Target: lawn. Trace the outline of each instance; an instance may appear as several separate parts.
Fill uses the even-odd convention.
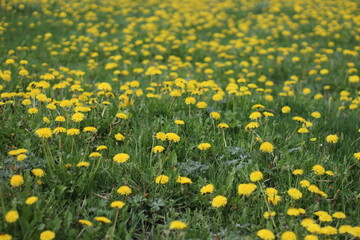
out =
[[[360,239],[360,57],[360,2],[355,0],[183,0],[0,0],[0,240],[105,239],[230,239],[295,240]]]

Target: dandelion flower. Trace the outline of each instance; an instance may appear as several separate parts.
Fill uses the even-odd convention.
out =
[[[122,208],[125,206],[125,203],[121,201],[113,201],[110,205],[110,207],[115,208],[121,209]]]
[[[198,145],[198,149],[203,150],[207,150],[212,146],[208,143],[202,143]]]
[[[176,182],[182,184],[192,184],[192,182],[190,178],[178,176],[178,178]]]
[[[66,120],[64,116],[57,116],[55,119],[56,122],[65,122]]]
[[[101,145],[97,147],[96,150],[99,151],[108,149],[105,145]]]
[[[155,153],[160,153],[164,151],[166,149],[162,146],[158,145],[156,147],[155,145],[152,149],[152,152]]]
[[[95,221],[106,223],[106,224],[111,223],[111,220],[105,217],[101,216],[97,217],[95,217],[94,220],[97,220]]]
[[[356,152],[358,153],[354,153],[353,155],[356,160],[360,160],[360,152]]]
[[[30,205],[32,205],[38,201],[38,197],[34,196],[30,196],[32,197],[28,197],[25,202],[25,204]]]
[[[315,223],[316,222],[312,219],[310,218],[306,218],[301,221],[301,226],[306,227],[310,225]]]
[[[238,194],[241,195],[250,196],[257,188],[257,186],[256,185],[252,183],[247,183],[249,184],[239,184],[238,187]]]
[[[169,181],[169,177],[165,175],[158,175],[160,176],[156,177],[155,182],[157,184],[165,184]]]
[[[76,166],[77,167],[89,167],[90,165],[90,163],[89,162],[81,161],[83,162],[79,162]]]
[[[258,237],[264,240],[271,240],[275,239],[275,236],[273,232],[269,230],[265,229],[260,229],[262,230],[257,231],[257,233],[256,233]]]
[[[259,127],[260,126],[258,122],[252,122],[248,123],[245,127],[245,131],[248,131],[250,129],[254,129]]]
[[[39,168],[35,168],[37,169],[33,169],[31,172],[37,177],[41,177],[45,176],[45,171]]]
[[[43,231],[40,235],[40,240],[50,240],[54,239],[56,235],[55,234],[54,232],[47,230],[48,231]]]
[[[132,192],[131,188],[127,186],[122,186],[118,188],[117,192],[118,194],[127,196],[131,194]]]
[[[185,100],[185,104],[188,105],[195,104],[196,103],[196,99],[193,97],[187,97]]]
[[[197,108],[202,109],[206,108],[207,107],[207,103],[202,101],[200,103],[199,101],[196,105]]]
[[[80,134],[80,130],[76,128],[70,128],[72,129],[68,129],[66,133],[71,136]]]
[[[250,180],[253,182],[257,182],[263,179],[263,175],[262,172],[258,171],[255,171],[251,173],[250,176]]]
[[[325,173],[326,172],[324,167],[320,165],[314,165],[312,168],[313,172],[317,175],[324,175]]]
[[[10,185],[13,187],[18,187],[24,184],[24,180],[23,176],[19,175],[13,175],[10,180]]]
[[[339,219],[345,219],[346,217],[346,215],[342,212],[334,212],[336,213],[332,214],[332,217]]]
[[[121,141],[125,140],[125,138],[122,134],[118,133],[114,136],[117,141]]]
[[[200,189],[200,193],[202,194],[206,194],[211,193],[214,191],[214,186],[213,184],[209,184],[204,186]]]
[[[101,157],[101,153],[97,152],[94,152],[90,153],[89,157],[92,158],[96,158]]]
[[[304,239],[305,240],[318,240],[318,237],[315,235],[306,235]]]
[[[221,119],[219,118],[221,117],[220,113],[216,112],[211,112],[210,115],[211,118],[215,120]]]
[[[89,221],[84,219],[81,219],[77,221],[82,224],[87,226],[91,227],[94,225]]]
[[[272,196],[277,195],[278,191],[277,189],[273,188],[266,188],[265,190],[265,194],[268,196]]]
[[[117,118],[124,119],[124,120],[128,119],[128,115],[124,113],[117,113],[116,116]]]
[[[74,122],[80,122],[84,120],[85,116],[83,113],[76,113],[72,115],[71,120]]]
[[[304,188],[309,187],[310,186],[310,182],[307,180],[301,180],[300,182],[300,186]]]
[[[83,132],[96,132],[97,130],[97,128],[89,126],[88,127],[84,127]]]
[[[260,147],[260,151],[261,151],[265,153],[272,153],[274,150],[274,146],[269,142],[263,142]]]
[[[180,136],[176,135],[178,134],[172,133],[166,133],[166,137],[169,141],[178,142],[180,141]]]
[[[288,191],[288,195],[292,196],[290,197],[297,200],[298,199],[302,198],[302,194],[298,189],[294,188],[290,188]]]
[[[183,125],[186,123],[182,120],[175,120],[174,123],[178,125]]]
[[[170,224],[169,228],[172,230],[172,229],[181,230],[185,229],[187,226],[187,224],[186,223],[181,221],[175,220],[176,221],[172,221]]]
[[[11,210],[7,212],[5,216],[5,221],[9,223],[13,223],[17,221],[19,219],[19,215],[18,211],[14,210]]]
[[[268,211],[264,213],[263,216],[265,219],[269,219],[271,217],[276,216],[276,212],[273,211],[269,212]]]
[[[116,154],[113,158],[114,161],[119,163],[123,163],[129,160],[130,156],[128,154],[124,153],[118,153],[120,154]]]
[[[301,214],[299,210],[300,209],[294,208],[289,208],[287,211],[287,215],[292,216],[299,216]]]
[[[53,129],[53,133],[56,134],[63,133],[67,131],[67,129],[63,127],[57,127]]]
[[[318,112],[312,112],[311,115],[312,117],[317,119],[321,117],[321,114]]]
[[[16,158],[16,160],[21,162],[22,161],[26,159],[27,157],[27,155],[23,154],[19,154]]]
[[[308,133],[309,133],[309,130],[307,128],[303,127],[299,129],[298,132],[299,133],[303,134]]]
[[[338,141],[338,137],[335,133],[335,135],[328,135],[326,138],[326,140],[329,144],[330,143],[336,144]]]
[[[281,108],[281,112],[285,114],[290,113],[291,109],[289,106],[285,106]]]
[[[165,141],[167,137],[166,138],[166,134],[162,132],[158,132],[157,134],[156,132],[155,138],[162,141]]]
[[[302,175],[303,174],[303,170],[301,169],[296,169],[291,173],[294,175]]]
[[[38,113],[38,109],[36,108],[29,108],[28,111],[29,114],[34,114]]]
[[[48,138],[52,137],[53,132],[52,131],[50,128],[40,128],[36,130],[35,133],[38,137],[43,138]]]
[[[229,125],[225,123],[219,123],[217,126],[218,128],[223,129],[229,128]]]
[[[12,236],[8,234],[3,233],[1,234],[0,235],[0,240],[12,240]]]
[[[217,208],[225,206],[227,203],[227,198],[223,196],[219,195],[217,196],[214,198],[213,197],[212,203],[212,207],[216,207]]]
[[[296,240],[297,238],[296,239],[296,234],[294,232],[290,231],[288,231],[284,232],[281,236],[281,240]]]
[[[256,111],[257,112],[252,112],[249,117],[251,120],[255,120],[261,118],[262,116],[262,114],[261,113]]]

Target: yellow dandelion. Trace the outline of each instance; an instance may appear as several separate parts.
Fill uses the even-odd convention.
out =
[[[271,240],[275,239],[275,236],[273,232],[269,230],[265,229],[260,229],[262,230],[257,231],[256,235],[260,238],[264,240]]]
[[[30,196],[32,197],[28,197],[25,202],[25,204],[30,205],[32,205],[38,201],[38,197],[34,196]]]
[[[79,162],[76,166],[77,167],[89,167],[90,165],[90,163],[89,162],[81,161],[83,162]]]
[[[99,222],[106,223],[106,224],[111,223],[111,220],[103,216],[98,216],[100,217],[95,217],[94,220]]]
[[[302,198],[302,194],[298,189],[294,188],[290,188],[288,191],[288,195],[292,197],[290,198],[297,199],[295,200]]]
[[[182,230],[186,228],[187,226],[187,224],[186,223],[181,221],[175,220],[176,221],[172,221],[170,224],[169,229],[173,230],[174,229],[178,230]]]
[[[212,207],[216,207],[217,208],[221,207],[226,206],[227,202],[227,198],[223,196],[219,195],[215,197],[214,197],[211,204],[212,204]]]
[[[269,142],[263,142],[260,146],[260,151],[266,153],[272,153],[274,150],[274,146]]]
[[[238,194],[241,195],[250,196],[257,188],[257,186],[256,185],[252,183],[247,183],[249,184],[239,184],[238,187]]]
[[[172,133],[166,133],[166,137],[169,141],[178,142],[180,141],[180,136],[176,135],[178,134]]]
[[[251,173],[250,176],[250,180],[253,182],[257,182],[263,179],[263,175],[262,172],[258,171],[255,171]]]
[[[37,177],[44,177],[45,175],[45,171],[43,169],[37,168],[35,170],[34,168],[31,172]]]
[[[128,154],[124,153],[118,153],[120,154],[116,154],[113,158],[114,161],[119,163],[123,163],[129,160],[130,156]]]
[[[91,227],[94,225],[89,221],[84,219],[81,219],[77,221],[82,224],[87,226]]]
[[[125,137],[120,133],[116,133],[118,134],[114,134],[116,135],[114,136],[117,141],[121,141],[125,140]]]
[[[0,235],[0,240],[12,240],[12,236],[8,234],[2,233]]]
[[[132,192],[131,188],[127,186],[122,186],[118,188],[117,193],[121,195],[125,195],[126,196],[131,194]]]
[[[13,175],[10,180],[10,185],[13,187],[18,187],[24,184],[24,180],[23,176],[19,175]]]
[[[303,170],[301,169],[296,169],[291,173],[294,175],[302,175],[303,174]]]
[[[203,194],[208,194],[213,192],[214,190],[214,186],[213,184],[209,184],[204,186],[200,189],[200,193]]]
[[[314,165],[312,168],[313,172],[317,175],[324,175],[325,173],[326,172],[324,167],[320,165]]]
[[[80,122],[84,120],[85,116],[83,113],[76,113],[72,115],[71,120],[74,122]]]
[[[287,231],[281,234],[281,240],[296,240],[297,238],[295,233],[291,231]]]
[[[110,205],[110,207],[115,208],[121,209],[122,208],[125,206],[125,203],[121,201],[113,201]]]
[[[198,145],[198,149],[203,150],[207,150],[212,146],[208,143],[202,143]]]
[[[216,112],[211,112],[210,115],[211,118],[216,120],[220,119],[221,116],[220,113]]]
[[[35,133],[38,137],[43,138],[48,138],[52,137],[53,132],[52,131],[50,128],[40,128],[36,130]]]
[[[19,215],[18,211],[14,210],[11,210],[7,212],[5,216],[5,221],[9,223],[13,223],[17,221],[19,219]]]
[[[177,183],[184,184],[192,184],[192,182],[190,178],[184,177],[179,176],[177,180],[176,181]]]
[[[155,183],[160,184],[165,184],[169,181],[169,177],[165,175],[159,175],[157,178],[156,176]]]
[[[152,149],[152,152],[155,153],[160,153],[164,151],[166,149],[162,146],[158,145],[156,147],[155,145]]]
[[[326,142],[336,144],[338,141],[338,137],[335,133],[334,135],[328,135],[326,138]]]
[[[40,240],[53,240],[55,237],[56,236],[55,233],[49,230],[45,231],[43,231],[40,235]]]
[[[80,134],[80,130],[76,128],[70,128],[72,129],[68,129],[66,133],[71,136]]]

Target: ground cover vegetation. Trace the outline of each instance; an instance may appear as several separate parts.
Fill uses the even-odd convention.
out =
[[[152,0],[146,1],[130,0],[0,0],[0,11],[0,219],[0,240],[23,239],[271,239],[360,239],[360,196],[359,187],[360,147],[359,97],[360,3],[354,0],[270,0],[201,0]]]

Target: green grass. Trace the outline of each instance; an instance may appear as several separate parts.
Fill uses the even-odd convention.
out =
[[[284,231],[293,231],[299,240],[312,233],[320,239],[359,239],[359,160],[354,154],[359,152],[359,82],[349,82],[349,76],[358,76],[359,32],[357,1],[316,1],[303,1],[188,1],[181,3],[174,1],[35,1],[0,1],[0,159],[0,240],[7,239],[4,234],[9,234],[14,239],[52,239],[39,235],[47,230],[54,232],[57,239],[256,239],[259,229],[269,229],[280,239]],[[251,182],[249,175],[255,171],[261,171],[265,177],[256,183],[257,189],[249,196],[238,195],[238,185]],[[41,138],[34,132],[40,128],[79,128],[80,135],[54,134],[48,138]],[[346,218],[323,222],[315,214],[318,210],[331,214],[340,211],[346,213]],[[265,188],[277,188],[281,200],[275,206],[266,200]],[[174,133],[181,137],[179,143],[155,138],[157,132]],[[299,185],[305,178],[327,195],[320,196]],[[226,206],[212,208],[212,199],[218,195],[227,197]],[[304,218],[311,218],[319,229],[313,232],[300,224]],[[205,108],[184,104],[188,96],[207,103]],[[169,229],[173,220],[184,221],[188,226],[182,230]],[[260,151],[261,142],[269,142],[276,148],[270,154]],[[287,215],[288,208],[303,208],[306,213],[296,217]],[[114,162],[113,157],[119,153],[127,153],[131,158],[123,163]],[[19,162],[11,150],[26,149],[26,159]],[[334,174],[315,175],[313,165],[320,165]],[[302,198],[295,200],[287,192],[291,187],[302,191]],[[117,193],[119,186],[129,186],[133,192],[125,197]],[[14,175],[22,175],[25,183],[15,186],[9,182]],[[163,173],[171,179],[165,184],[155,184],[155,178]],[[215,192],[201,195],[200,188],[213,183]],[[85,117],[80,123],[70,120],[75,112],[82,112]],[[20,216],[13,224],[7,215],[10,210],[16,210]],[[123,201],[126,205],[121,209],[110,208],[112,201]],[[178,176],[191,178],[192,184],[177,183]],[[45,177],[35,176],[31,171],[38,168],[45,170]],[[259,128],[246,130],[245,126],[251,122],[259,122]],[[32,206],[24,203],[31,195],[39,198]],[[209,143],[212,148],[202,151],[197,149],[200,143]],[[277,215],[267,220],[262,216],[267,211],[275,211]],[[327,142],[327,135],[338,135],[338,143]],[[165,148],[162,153],[153,153],[151,149],[159,144]],[[250,114],[256,111],[263,113],[260,119],[249,119]],[[112,88],[104,91],[97,86],[106,81]],[[91,220],[92,227],[80,224],[79,219]],[[114,137],[118,132],[125,136],[125,141],[117,141]],[[94,220],[101,215],[112,222],[104,223]],[[305,126],[310,132],[302,135],[296,131]],[[88,126],[96,127],[96,132],[82,132]],[[113,69],[105,69],[106,63],[118,63]],[[116,118],[118,112],[126,113],[128,119]],[[294,169],[303,169],[303,175],[292,175]],[[219,112],[221,119],[212,119],[211,112]],[[100,158],[88,157],[92,152],[101,152]],[[89,162],[89,167],[76,167],[79,162]],[[218,129],[218,123],[226,123],[230,128]],[[282,106],[290,106],[291,112],[281,112]],[[65,122],[54,121],[57,116],[65,116]],[[322,113],[319,119],[310,116],[316,111]],[[343,233],[344,225],[352,225],[348,233]],[[71,106],[63,107],[64,100],[72,100]],[[330,226],[338,232],[333,235],[325,226]],[[302,117],[306,122],[292,120],[294,116]],[[184,120],[184,125],[175,125],[174,120]],[[36,108],[38,112],[30,115],[29,108]],[[148,74],[152,67],[161,72]],[[105,150],[95,150],[100,145],[107,146]],[[47,72],[53,80],[43,79]],[[312,90],[308,95],[302,91],[306,88]],[[319,72],[325,69],[330,70],[326,75]],[[253,108],[257,104],[262,104],[265,108]],[[21,69],[26,69],[28,73],[21,75]],[[29,105],[24,104],[24,99],[30,99]],[[292,57],[299,57],[299,62],[294,62]]]

